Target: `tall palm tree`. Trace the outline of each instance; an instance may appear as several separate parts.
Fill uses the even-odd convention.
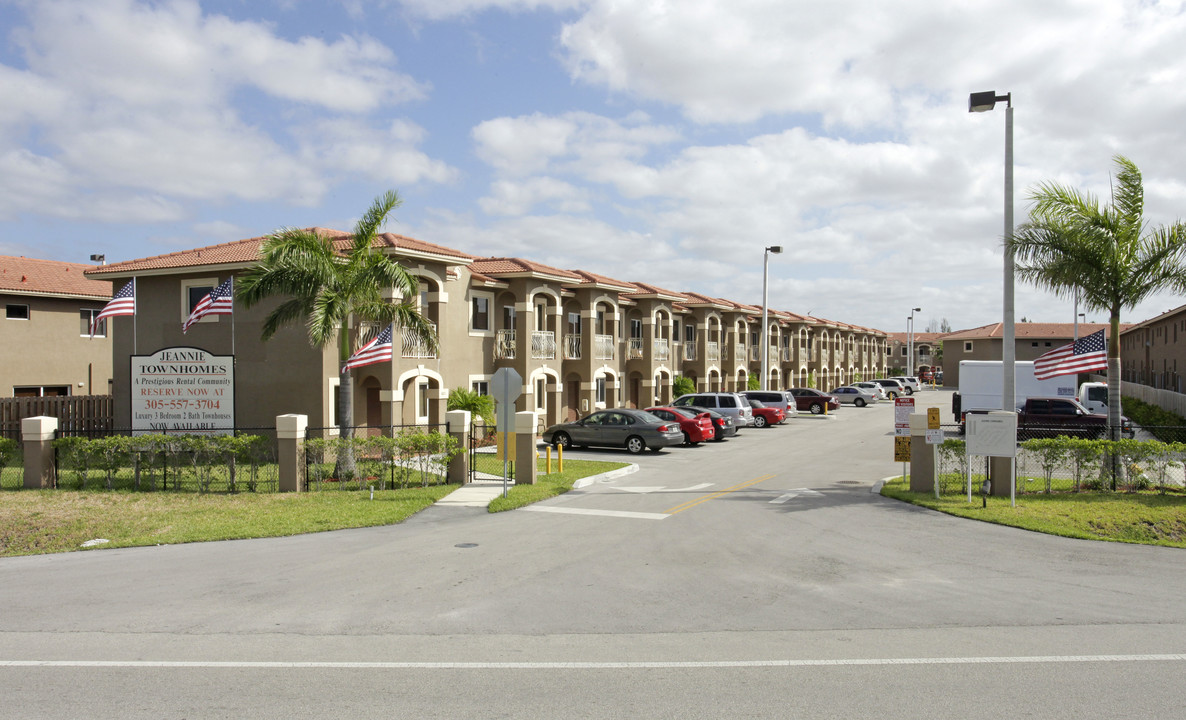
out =
[[[1143,214],[1144,204],[1142,178],[1137,165],[1122,155],[1112,157],[1117,169],[1111,191],[1111,203],[1103,206],[1093,195],[1050,182],[1040,184],[1030,195],[1033,205],[1028,222],[1019,226],[1006,243],[1016,255],[1016,276],[1061,297],[1072,297],[1077,293],[1089,309],[1109,313],[1110,339],[1108,351],[1109,426],[1113,440],[1118,437],[1121,414],[1121,368],[1118,337],[1121,310],[1132,308],[1152,294],[1163,291],[1186,292],[1186,225],[1180,222],[1158,227],[1147,227]]]
[[[390,213],[402,203],[396,191],[389,191],[377,198],[356,225],[348,248],[339,249],[333,239],[307,229],[285,228],[269,236],[261,245],[260,260],[237,280],[237,295],[247,308],[275,295],[284,298],[265,318],[261,339],[267,341],[282,327],[301,321],[307,328],[310,343],[319,349],[337,343],[340,369],[339,432],[344,440],[353,435],[353,387],[351,371],[344,368],[345,362],[361,343],[359,332],[363,320],[385,325],[390,322],[435,350],[438,344],[434,327],[423,317],[414,302],[419,283],[407,270],[374,247],[376,235]],[[353,454],[348,451],[339,455],[336,471],[339,478],[354,476]],[[403,299],[393,302],[382,297],[387,288]]]

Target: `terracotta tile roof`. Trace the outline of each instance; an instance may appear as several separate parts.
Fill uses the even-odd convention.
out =
[[[622,292],[626,292],[632,289],[633,283],[618,280],[594,273],[582,270],[572,270],[571,272],[580,278],[578,285],[589,285],[602,286],[617,289]]]
[[[951,333],[916,332],[913,334],[914,342],[934,343],[947,338]],[[890,340],[905,344],[909,343],[909,333],[905,332],[894,332],[892,333],[886,333]]]
[[[477,258],[470,263],[471,271],[493,277],[506,276],[546,276],[568,282],[580,282],[582,277],[575,273],[521,258]]]
[[[100,267],[92,267],[88,274],[93,277],[108,274],[127,274],[147,271],[175,269],[213,265],[249,264],[258,260],[261,245],[268,236],[261,236],[237,241],[116,263]],[[464,262],[474,257],[450,248],[390,233],[384,233],[377,236],[372,247],[384,248],[451,257]],[[328,239],[332,239],[336,249],[343,252],[349,247],[352,234],[342,231],[317,227],[308,229]]]
[[[1074,336],[1074,323],[1029,323],[1015,322],[1014,327],[1015,339],[1024,338],[1057,339],[1071,340]],[[1003,323],[998,322],[966,330],[958,331],[945,335],[943,339],[964,340],[1003,338]],[[1104,329],[1106,336],[1110,335],[1110,326],[1106,323],[1079,323],[1079,337]],[[1120,327],[1121,333],[1129,328],[1131,324],[1122,323]]]
[[[635,281],[629,283],[634,289],[629,295],[633,297],[656,297],[669,300],[673,302],[681,302],[688,296],[684,293],[668,290],[652,284]]]
[[[10,256],[0,256],[0,292],[43,295],[58,295],[74,297],[92,297],[98,299],[110,299],[112,295],[111,281],[91,279],[83,274],[98,267],[94,265]]]

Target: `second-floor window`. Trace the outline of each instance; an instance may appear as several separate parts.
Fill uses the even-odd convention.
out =
[[[639,338],[643,337],[642,326],[642,319],[630,319],[630,338]]]
[[[85,308],[80,310],[80,335],[89,337],[91,334],[90,328],[93,321],[102,311],[99,309],[89,309]],[[95,326],[94,337],[106,337],[106,320],[104,319]]]
[[[7,304],[5,313],[6,319],[28,320],[30,316],[29,306],[25,304]]]
[[[488,297],[476,296],[472,298],[472,329],[475,331],[490,331],[490,300]]]

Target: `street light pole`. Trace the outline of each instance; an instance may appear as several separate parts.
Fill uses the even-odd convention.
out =
[[[905,376],[913,377],[914,361],[914,344],[913,340],[914,334],[913,330],[914,326],[914,313],[922,311],[920,307],[914,307],[908,319],[908,358]]]
[[[994,109],[996,102],[1006,102],[1005,121],[1005,171],[1004,194],[1004,235],[1005,241],[1004,260],[1002,349],[1003,377],[1002,410],[1011,410],[1015,408],[1015,368],[1016,356],[1014,314],[1014,253],[1010,243],[1014,229],[1013,202],[1013,111],[1010,92],[1000,97],[993,91],[970,93],[969,102],[969,112],[984,112]]]
[[[759,386],[760,390],[767,390],[768,378],[769,339],[768,326],[768,277],[769,257],[771,253],[778,254],[783,252],[782,246],[770,246],[765,248],[764,253],[763,282],[762,313],[762,323],[760,332],[761,374]]]

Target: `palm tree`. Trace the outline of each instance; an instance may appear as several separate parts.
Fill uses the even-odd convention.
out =
[[[307,328],[310,344],[322,349],[336,342],[339,351],[340,389],[338,407],[340,437],[347,440],[353,435],[353,387],[351,371],[342,366],[361,343],[361,321],[392,323],[433,349],[437,347],[436,332],[414,303],[419,283],[407,270],[374,247],[376,235],[390,213],[402,203],[396,191],[389,191],[377,198],[357,223],[347,248],[339,247],[335,240],[309,229],[285,228],[269,236],[260,247],[260,261],[237,280],[237,295],[247,308],[275,295],[284,298],[265,318],[260,339],[266,341],[283,327],[301,321]],[[353,456],[347,443],[337,462],[336,473],[339,478],[354,476]],[[387,288],[403,299],[395,303],[382,297]]]
[[[1120,155],[1112,157],[1117,168],[1109,205],[1103,206],[1095,196],[1050,182],[1041,184],[1029,195],[1033,203],[1029,221],[1018,228],[1005,244],[1015,252],[1017,277],[1064,298],[1078,294],[1088,308],[1110,314],[1110,340],[1108,350],[1109,427],[1113,440],[1118,438],[1121,414],[1121,371],[1119,337],[1120,314],[1155,293],[1168,290],[1180,293],[1186,291],[1186,226],[1179,221],[1167,226],[1147,227],[1143,215],[1143,187],[1140,171],[1130,159]]]

